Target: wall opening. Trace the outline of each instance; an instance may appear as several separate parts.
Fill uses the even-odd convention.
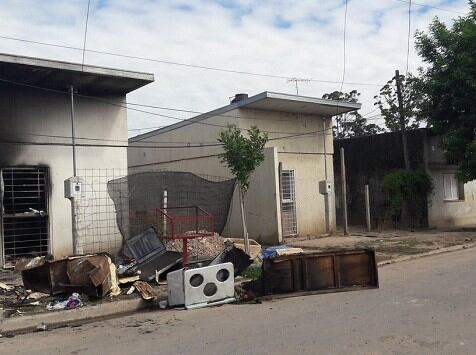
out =
[[[281,170],[280,186],[281,194],[281,202],[282,230],[283,236],[290,236],[297,235],[297,228],[296,205],[295,182],[295,174],[294,170]]]
[[[48,167],[12,167],[0,169],[1,189],[1,223],[2,255],[3,267],[13,267],[18,259],[47,255],[49,248],[48,185]]]

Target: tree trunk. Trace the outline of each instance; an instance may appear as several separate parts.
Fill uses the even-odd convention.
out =
[[[248,234],[246,224],[245,211],[244,196],[244,192],[241,186],[239,187],[240,201],[240,205],[241,213],[242,225],[244,243],[245,251],[249,256],[250,252]]]

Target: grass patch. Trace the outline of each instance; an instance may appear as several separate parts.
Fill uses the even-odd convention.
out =
[[[243,278],[255,280],[259,278],[261,275],[261,267],[259,266],[255,266],[251,265],[245,270],[244,270],[240,276],[244,277]]]

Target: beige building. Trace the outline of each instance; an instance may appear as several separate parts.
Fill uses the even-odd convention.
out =
[[[426,147],[427,163],[426,170],[432,180],[434,188],[428,203],[428,223],[430,227],[440,228],[449,227],[474,227],[476,223],[476,179],[465,184],[458,180],[457,175],[457,166],[449,163],[445,155],[442,145],[442,136],[436,135],[431,135],[426,133]]]
[[[65,197],[65,181],[74,175],[73,156],[71,103],[74,103],[75,160],[78,174],[88,168],[91,172],[107,169],[127,169],[127,113],[124,105],[126,94],[154,80],[153,74],[149,74],[18,56],[0,54],[0,142],[1,146],[0,161],[1,203],[0,226],[0,266],[12,266],[18,258],[49,254],[58,257],[71,254],[73,250],[73,231],[94,227],[94,236],[79,235],[84,248],[78,251],[94,250],[96,246],[104,251],[116,251],[123,241],[116,227],[104,228],[98,218],[93,216],[91,203],[82,209],[90,214],[84,219],[76,209],[79,219],[72,223],[72,202]],[[74,91],[72,98],[69,91],[72,86]],[[81,200],[76,203],[81,208]],[[98,190],[94,195],[100,197]],[[105,209],[105,204],[98,208]]]
[[[131,138],[129,142],[128,157],[129,173],[160,169],[172,171],[181,171],[225,177],[231,177],[229,170],[218,160],[223,148],[216,145],[219,134],[228,125],[235,125],[245,132],[252,126],[256,126],[262,131],[268,132],[269,138],[265,151],[265,161],[253,174],[250,187],[246,197],[246,217],[250,237],[267,244],[275,244],[282,241],[283,236],[296,235],[315,235],[334,232],[335,228],[335,202],[333,186],[334,177],[332,164],[333,158],[332,116],[359,109],[361,104],[269,92],[264,92],[251,97],[243,94],[237,95],[229,105],[170,126]],[[242,236],[238,192],[235,192],[224,234],[230,236]],[[180,148],[147,148],[148,143],[167,144],[174,142],[184,142],[190,147]]]

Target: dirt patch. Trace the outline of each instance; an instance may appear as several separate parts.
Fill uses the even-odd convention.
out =
[[[416,232],[404,231],[395,231],[383,233],[358,233],[349,236],[337,235],[328,237],[291,239],[286,240],[286,244],[291,246],[300,247],[307,250],[318,250],[323,251],[331,249],[374,248],[376,251],[378,261],[388,260],[407,255],[414,255],[452,246],[469,244],[476,241],[476,233],[465,231],[437,231],[433,230]]]

